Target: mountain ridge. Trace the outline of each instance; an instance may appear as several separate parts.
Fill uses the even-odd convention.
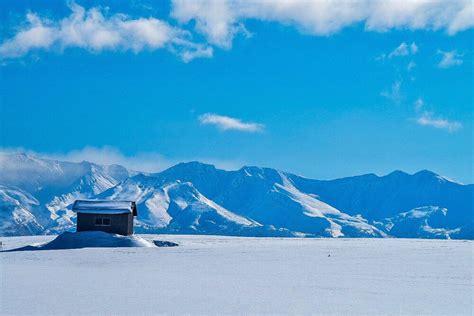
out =
[[[0,235],[55,233],[74,229],[75,216],[70,209],[71,203],[77,198],[98,199],[127,199],[136,200],[139,208],[139,215],[136,222],[136,232],[211,234],[250,236],[362,237],[472,238],[472,197],[474,185],[464,185],[425,169],[412,174],[397,170],[381,177],[373,173],[331,180],[316,180],[270,168],[254,166],[244,166],[237,170],[229,171],[218,169],[213,165],[195,161],[180,163],[158,173],[144,173],[131,171],[120,165],[105,166],[86,161],[75,163],[41,158],[19,153],[0,156],[0,193],[19,189],[25,197],[29,195],[39,203],[24,205],[16,200],[25,218],[30,218],[30,230],[13,216],[5,216],[8,225],[1,226]],[[11,214],[11,197],[0,199],[1,214]]]

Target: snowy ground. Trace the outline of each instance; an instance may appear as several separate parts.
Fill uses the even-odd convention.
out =
[[[95,248],[68,250],[49,250],[0,253],[0,315],[17,314],[115,314],[250,314],[276,313],[293,314],[385,314],[473,315],[473,241],[387,239],[305,239],[241,238],[201,236],[144,235],[145,238],[178,242],[181,246],[169,248]],[[49,241],[54,237],[1,237],[5,250],[37,242]]]

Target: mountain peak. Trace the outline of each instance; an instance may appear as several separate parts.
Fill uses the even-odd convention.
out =
[[[4,152],[0,154],[7,159],[10,159],[20,161],[28,161],[33,159],[33,157],[26,153],[20,152]]]
[[[219,171],[214,165],[204,163],[197,161],[193,161],[189,162],[183,162],[175,165],[161,172],[153,174],[151,175],[154,176],[177,177],[182,180],[191,178],[195,176],[203,177],[204,175],[209,176]]]
[[[438,177],[439,175],[429,170],[425,169],[419,171],[414,174],[416,176],[431,176]]]
[[[462,185],[463,184],[459,182],[444,176],[438,174],[429,170],[424,169],[414,174],[414,176],[419,176],[417,177],[428,179],[434,179],[441,182],[449,182]]]
[[[409,176],[409,174],[403,171],[399,170],[396,170],[386,175],[389,177],[394,177]]]
[[[239,171],[245,171],[253,173],[285,173],[286,175],[286,172],[281,171],[277,169],[267,167],[251,166],[244,166],[240,168]]]
[[[216,170],[215,166],[210,164],[204,163],[197,161],[191,161],[189,162],[182,162],[169,168],[164,171],[171,170],[206,170],[204,171],[212,170]]]
[[[432,171],[425,169],[424,169],[412,174],[410,174],[403,171],[397,170],[396,170],[385,176],[385,177],[396,178],[402,178],[411,177],[424,181],[428,181],[432,180],[444,182],[450,182],[460,184],[462,183],[457,182],[446,177],[440,175]]]
[[[244,166],[240,168],[239,171],[246,171],[250,173],[256,173],[261,172],[265,169],[264,168],[255,166]]]
[[[32,166],[38,167],[42,167],[47,168],[54,161],[52,160],[40,158],[27,153],[21,152],[9,152],[5,153],[0,153],[0,156],[2,161],[2,165],[0,165],[0,169],[6,169],[6,168],[15,170],[24,168],[30,170],[34,167]]]

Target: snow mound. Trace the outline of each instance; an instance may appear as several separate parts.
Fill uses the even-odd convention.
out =
[[[158,247],[175,247],[180,245],[178,244],[173,242],[167,241],[153,240],[154,245],[156,245]]]
[[[75,249],[101,247],[111,248],[120,247],[140,247],[144,248],[157,247],[154,243],[137,236],[125,236],[98,231],[86,231],[82,232],[78,232],[74,233],[66,232],[57,236],[56,238],[49,242],[37,245],[31,245],[16,249],[10,250],[13,251],[44,250]]]

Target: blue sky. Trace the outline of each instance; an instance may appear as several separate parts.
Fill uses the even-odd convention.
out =
[[[43,156],[72,160],[91,160],[103,163],[121,163],[136,169],[159,170],[180,161],[201,160],[232,170],[244,165],[268,166],[314,178],[325,179],[374,172],[381,175],[399,169],[409,172],[428,169],[463,182],[472,183],[473,41],[472,2],[422,2],[400,8],[396,4],[379,6],[364,1],[345,7],[323,2],[283,4],[275,2],[251,5],[234,2],[133,1],[129,2],[89,1],[65,2],[2,1],[0,5],[1,145],[4,151],[29,151]]]

